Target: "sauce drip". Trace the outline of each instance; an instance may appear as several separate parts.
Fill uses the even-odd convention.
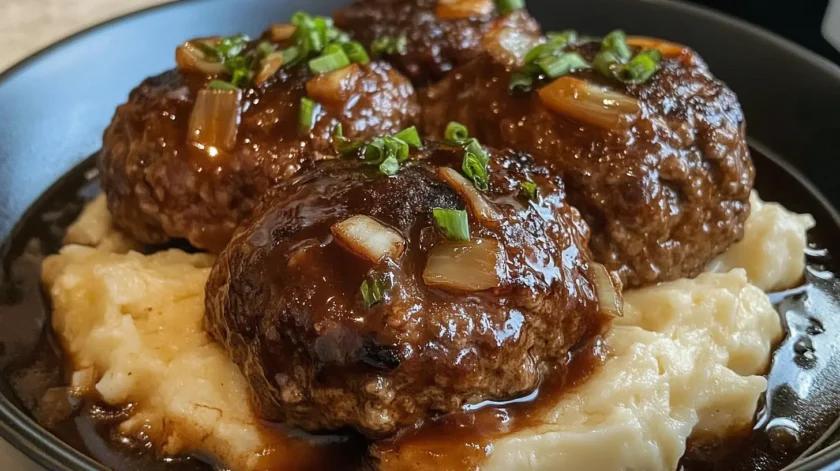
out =
[[[770,296],[781,316],[788,336],[776,349],[768,376],[769,389],[762,399],[753,429],[736,431],[724,442],[691,441],[680,466],[681,471],[753,470],[777,470],[790,463],[820,439],[840,414],[840,388],[836,387],[840,373],[840,349],[832,343],[840,333],[840,285],[835,275],[838,269],[832,254],[840,253],[840,231],[830,212],[778,162],[753,148],[753,156],[759,177],[755,185],[764,199],[779,202],[792,211],[812,213],[818,224],[809,234],[808,264],[804,286]],[[82,209],[83,204],[98,192],[93,158],[88,160],[62,179],[38,201],[17,226],[0,252],[0,367],[4,371],[0,389],[60,439],[107,466],[123,470],[178,471],[208,471],[219,465],[198,457],[157,459],[147,444],[115,439],[113,425],[125,411],[86,401],[67,401],[62,389],[68,383],[61,350],[50,329],[48,300],[40,289],[40,264],[45,255],[58,251],[65,230]],[[435,458],[438,470],[473,469],[490,450],[489,442],[492,437],[527,425],[545,402],[569,386],[586,379],[605,357],[598,341],[578,348],[569,360],[566,376],[541,386],[538,394],[507,403],[485,403],[482,407],[433,420],[372,446],[373,459],[387,459],[390,453],[398,453],[402,445],[422,443],[425,456]],[[360,440],[350,440],[348,446],[326,449],[333,470],[337,466],[366,469],[367,445]],[[314,442],[331,442],[331,437],[303,437]],[[453,444],[464,443],[456,454]]]

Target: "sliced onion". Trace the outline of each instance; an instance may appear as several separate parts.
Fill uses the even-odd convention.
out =
[[[540,99],[548,108],[557,113],[565,115],[577,120],[609,130],[628,126],[632,117],[640,113],[640,103],[635,99],[623,94],[611,91],[570,76],[563,76],[538,91]]]
[[[188,141],[199,148],[206,149],[211,156],[215,156],[219,149],[232,150],[236,143],[240,119],[242,94],[240,90],[218,90],[204,89],[199,92],[190,119]]]
[[[263,58],[260,64],[260,69],[254,79],[254,83],[258,86],[264,83],[278,71],[283,64],[283,53],[279,51],[270,54]]]
[[[448,167],[442,167],[438,169],[438,176],[449,185],[466,201],[473,216],[478,220],[486,224],[495,226],[498,222],[502,220],[502,215],[478,190],[471,181],[468,180],[456,170]]]
[[[656,38],[641,36],[630,36],[626,38],[627,45],[638,47],[645,49],[655,49],[661,52],[664,57],[676,57],[684,55],[692,55],[692,51],[688,47]]]
[[[405,241],[401,235],[394,230],[385,226],[371,217],[363,215],[357,215],[331,226],[331,230],[339,244],[353,253],[374,263],[379,263],[387,258],[395,260],[401,256],[405,248]]]
[[[295,26],[291,24],[276,24],[271,26],[270,31],[270,36],[273,41],[278,42],[286,40],[291,38],[294,34],[296,30]]]
[[[195,44],[200,41],[209,43],[219,39],[204,39],[200,40],[189,41],[176,48],[176,61],[178,69],[184,71],[200,72],[212,75],[225,73],[224,66],[219,62],[211,59]]]
[[[306,85],[307,95],[312,99],[320,103],[326,103],[339,104],[348,100],[355,86],[357,80],[362,74],[362,70],[358,64],[352,64],[348,66],[322,75],[317,75],[308,81]]]
[[[498,287],[501,282],[497,267],[499,256],[499,243],[492,239],[475,238],[467,242],[441,241],[431,251],[423,275],[424,282],[429,286],[450,291],[465,292],[481,291]]]
[[[614,317],[622,317],[623,301],[621,292],[622,288],[621,282],[619,278],[608,271],[605,266],[597,263],[590,263],[593,280],[601,312],[605,313]]]
[[[493,0],[438,0],[435,12],[437,17],[442,20],[459,19],[488,15],[493,12],[495,6]]]

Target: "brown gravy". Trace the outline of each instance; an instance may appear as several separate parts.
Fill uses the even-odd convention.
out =
[[[737,431],[724,443],[692,442],[679,468],[683,471],[740,470],[777,470],[792,461],[823,435],[840,414],[840,359],[833,341],[840,333],[840,287],[835,277],[838,268],[831,254],[840,253],[840,229],[829,212],[822,207],[817,199],[780,165],[753,148],[753,154],[759,177],[755,186],[766,200],[780,202],[793,211],[813,213],[818,225],[809,234],[808,268],[804,287],[771,296],[789,334],[775,352],[769,378],[770,387],[761,402],[753,430]],[[10,397],[60,439],[107,466],[119,470],[188,471],[218,469],[218,464],[196,457],[157,459],[147,444],[127,442],[112,436],[113,426],[125,411],[110,409],[91,402],[69,401],[61,393],[67,379],[61,351],[50,330],[48,299],[41,293],[39,264],[45,255],[58,251],[66,227],[75,219],[85,202],[99,192],[91,158],[62,179],[38,201],[17,226],[0,252],[0,362],[3,372],[0,393]],[[407,447],[418,449],[440,470],[470,470],[489,450],[487,445],[491,437],[528,424],[545,399],[588,377],[604,357],[598,342],[579,349],[570,360],[567,377],[542,387],[538,395],[504,404],[487,404],[480,409],[453,414],[405,431],[396,437],[373,447],[374,456],[382,459]],[[368,445],[352,437],[329,458],[336,465],[366,469],[372,464],[363,462]],[[339,437],[303,437],[307,440],[324,443]],[[452,445],[464,444],[458,451]]]

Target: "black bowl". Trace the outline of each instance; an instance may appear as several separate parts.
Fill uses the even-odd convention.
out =
[[[28,357],[48,326],[37,281],[37,266],[26,268],[27,241],[38,240],[42,250],[51,251],[68,216],[79,209],[75,196],[66,193],[85,187],[85,159],[97,150],[114,109],[143,78],[173,67],[173,47],[187,38],[241,32],[256,34],[274,20],[286,18],[297,9],[326,15],[346,0],[202,0],[184,1],[132,14],[81,32],[38,53],[0,75],[0,241],[6,240],[0,252],[0,368],[0,435],[42,465],[54,470],[106,469],[48,433],[33,420],[10,385],[9,370]],[[713,71],[739,94],[748,119],[751,145],[766,157],[757,158],[759,188],[792,209],[814,214],[819,224],[810,239],[828,248],[840,245],[840,219],[829,203],[794,167],[809,177],[833,202],[840,202],[840,189],[833,183],[838,170],[836,144],[840,129],[840,69],[827,61],[762,29],[701,8],[666,0],[531,0],[528,7],[547,29],[573,27],[588,34],[601,34],[618,27],[630,32],[662,37],[692,46],[707,60]],[[812,375],[815,393],[803,404],[795,404],[784,414],[805,416],[828,427],[840,410],[840,350],[832,344],[837,335],[826,335],[818,346],[821,362]],[[783,306],[783,312],[809,311],[840,320],[839,286],[833,280],[811,299],[800,304]],[[840,450],[827,450],[792,470],[840,469]],[[794,353],[790,337],[776,352],[777,363]],[[834,442],[834,436],[827,432],[820,446]],[[840,324],[834,322],[827,333],[840,333]],[[69,211],[51,212],[65,204]],[[833,272],[832,261],[822,261]]]

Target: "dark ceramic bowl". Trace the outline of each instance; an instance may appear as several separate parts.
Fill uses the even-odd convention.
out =
[[[206,0],[179,2],[116,19],[73,36],[32,56],[0,76],[0,241],[5,241],[0,253],[0,425],[0,435],[40,464],[55,470],[106,469],[40,427],[27,410],[28,399],[15,393],[16,371],[21,365],[44,360],[49,375],[60,371],[60,362],[32,358],[42,346],[50,322],[38,281],[38,256],[57,249],[63,229],[95,187],[87,183],[91,161],[114,109],[143,78],[173,67],[173,47],[188,38],[239,32],[254,33],[299,9],[326,15],[345,0]],[[548,30],[573,27],[588,34],[601,34],[620,27],[630,32],[662,37],[692,46],[707,60],[713,71],[738,93],[747,116],[758,172],[758,189],[766,198],[779,201],[795,211],[813,213],[819,224],[809,236],[812,244],[840,254],[840,220],[828,201],[840,202],[838,143],[840,136],[840,69],[825,60],[766,31],[698,7],[662,0],[530,0],[529,8]],[[840,469],[840,449],[833,449],[835,424],[840,407],[840,350],[835,344],[840,335],[840,290],[832,274],[838,272],[831,258],[809,258],[809,287],[802,295],[787,299],[778,306],[789,330],[789,337],[776,351],[771,383],[758,427],[771,427],[780,421],[812,426],[794,432],[798,441],[778,454],[788,463],[807,451],[810,456],[789,469],[797,470]],[[811,341],[814,360],[800,368],[786,368],[800,361],[799,319],[822,319],[826,332]],[[121,466],[99,456],[107,466]]]

